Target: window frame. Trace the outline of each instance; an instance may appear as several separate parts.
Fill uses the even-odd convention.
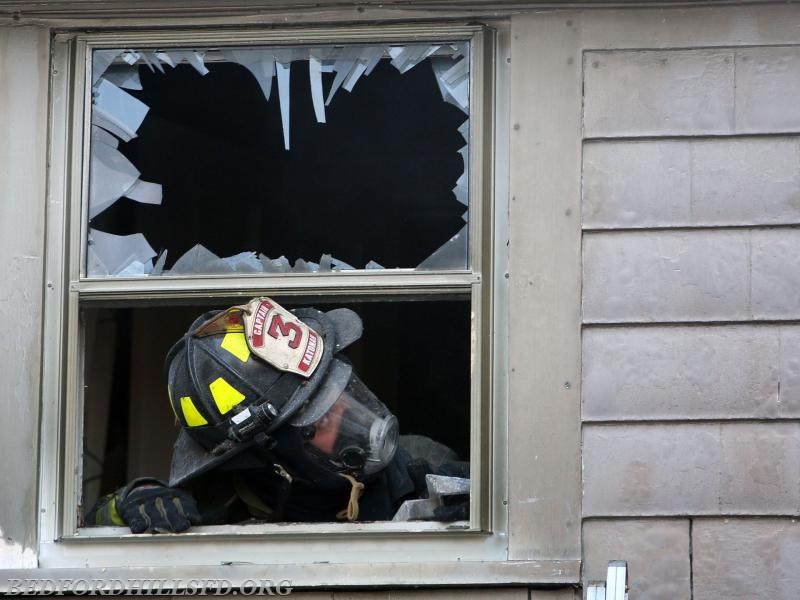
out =
[[[42,440],[40,478],[40,537],[42,566],[62,567],[89,564],[110,567],[121,564],[145,566],[153,562],[149,544],[194,544],[191,560],[213,561],[222,543],[228,556],[249,556],[254,545],[278,538],[282,541],[275,563],[321,563],[345,548],[345,562],[357,560],[398,563],[391,542],[403,540],[403,555],[415,557],[399,570],[405,580],[422,583],[412,575],[430,561],[453,561],[503,563],[507,560],[506,495],[505,409],[504,282],[497,274],[505,271],[505,243],[498,244],[496,230],[507,226],[502,202],[495,202],[495,38],[494,31],[481,25],[441,25],[333,27],[315,29],[126,31],[60,33],[54,37],[52,62],[51,134],[44,335]],[[472,308],[471,463],[473,479],[470,527],[425,523],[283,524],[201,527],[177,536],[135,536],[115,528],[77,528],[77,493],[80,480],[82,397],[79,391],[83,369],[78,308],[85,302],[123,303],[231,296],[282,295],[311,298],[330,297],[322,288],[346,295],[399,297],[410,292],[436,295],[468,292]],[[285,44],[470,40],[470,268],[466,271],[430,271],[397,270],[310,274],[92,279],[81,276],[86,240],[91,91],[91,50],[114,47],[246,44]],[[307,542],[325,536],[334,548],[309,554]],[[462,577],[475,577],[467,567]]]

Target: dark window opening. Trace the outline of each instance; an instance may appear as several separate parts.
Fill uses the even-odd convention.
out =
[[[97,498],[140,476],[168,480],[173,444],[180,429],[168,401],[163,361],[171,345],[180,338],[197,316],[211,309],[228,307],[229,303],[212,306],[180,306],[137,308],[85,308],[82,313],[86,335],[86,358],[84,368],[84,440],[83,507],[91,506]],[[365,326],[362,338],[345,351],[356,373],[398,418],[401,434],[425,435],[454,449],[462,460],[470,460],[470,308],[468,300],[423,300],[418,301],[364,302],[346,304],[360,315]],[[306,302],[280,301],[287,307],[310,305]],[[323,311],[343,305],[313,303]]]

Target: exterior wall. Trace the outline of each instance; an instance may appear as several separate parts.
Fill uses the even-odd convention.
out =
[[[517,560],[583,553],[583,581],[603,579],[608,560],[629,560],[631,599],[791,598],[800,583],[796,562],[800,548],[800,419],[800,141],[800,35],[796,30],[800,9],[784,5],[686,10],[595,10],[514,14],[512,22],[510,293],[510,395],[518,401],[543,395],[549,400],[510,418],[510,462],[518,467],[509,485],[520,502],[509,508],[509,555]],[[0,268],[8,285],[0,286],[0,376],[12,383],[0,406],[15,422],[3,426],[0,447],[3,457],[0,484],[0,568],[36,567],[36,484],[40,382],[43,276],[49,29],[11,24],[0,29],[0,80],[15,87],[0,86]],[[572,590],[494,589],[301,593],[294,597],[315,600],[489,597],[513,600],[567,600],[578,595]],[[572,464],[582,451],[583,485],[568,467],[563,481],[548,487],[542,475]],[[555,229],[571,251],[557,254],[539,241]],[[561,341],[583,323],[581,348]],[[583,293],[582,319],[568,298]],[[582,516],[574,513],[582,492]],[[574,533],[582,522],[581,544]]]
[[[797,105],[787,106],[800,85],[800,47],[789,44],[772,48],[770,35],[754,36],[747,48],[698,40],[680,49],[589,50],[584,54],[583,241],[583,349],[584,579],[600,579],[608,559],[628,559],[632,598],[791,598],[800,582],[795,565],[800,539],[795,521],[800,505],[800,425],[798,421],[798,318],[800,314],[799,273],[800,162],[797,148],[800,117]]]
[[[3,460],[0,490],[0,565],[27,567],[36,566],[37,463],[43,283],[49,42],[47,29],[32,27],[0,28],[0,83],[0,132],[0,282],[0,375],[4,390],[0,397],[0,412],[3,416],[0,450]]]

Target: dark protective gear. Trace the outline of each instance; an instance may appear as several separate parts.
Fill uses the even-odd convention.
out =
[[[270,465],[265,455],[263,463],[253,456],[247,463],[241,462],[236,470],[216,470],[189,483],[201,509],[204,524],[236,523],[249,519],[272,522],[330,522],[340,520],[339,513],[348,506],[352,486],[342,478],[338,486],[325,489],[305,480],[291,477],[288,473]],[[359,513],[356,520],[363,522],[390,520],[404,500],[419,498],[427,496],[426,474],[469,477],[468,463],[461,461],[451,449],[426,437],[411,435],[400,436],[397,451],[387,467],[367,480],[359,500]],[[452,498],[453,502],[461,501],[461,508],[443,510],[441,520],[449,521],[468,518],[468,496],[464,498]],[[237,502],[230,502],[231,495],[237,496]]]
[[[213,468],[246,458],[240,455],[271,453],[270,461],[289,464],[302,478],[325,488],[342,487],[342,473],[362,480],[386,467],[394,453],[397,435],[397,420],[353,373],[350,365],[336,355],[362,334],[361,318],[347,308],[323,313],[314,309],[297,309],[290,313],[268,298],[256,298],[245,306],[209,313],[196,320],[167,356],[168,385],[172,406],[183,428],[174,448],[170,486],[182,485]],[[275,353],[290,353],[285,365],[273,358]],[[291,370],[292,358],[299,358],[300,370]]]
[[[115,505],[120,517],[129,527],[133,533],[177,533],[187,530],[190,526],[201,522],[201,517],[193,497],[186,491],[167,487],[160,481],[148,478],[135,480],[116,493]]]

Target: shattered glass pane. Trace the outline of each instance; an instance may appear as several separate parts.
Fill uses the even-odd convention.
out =
[[[180,276],[214,274],[333,273],[337,271],[394,269],[459,270],[469,269],[469,118],[470,83],[469,42],[360,44],[295,47],[177,47],[94,50],[92,57],[92,115],[86,276],[92,277]]]

